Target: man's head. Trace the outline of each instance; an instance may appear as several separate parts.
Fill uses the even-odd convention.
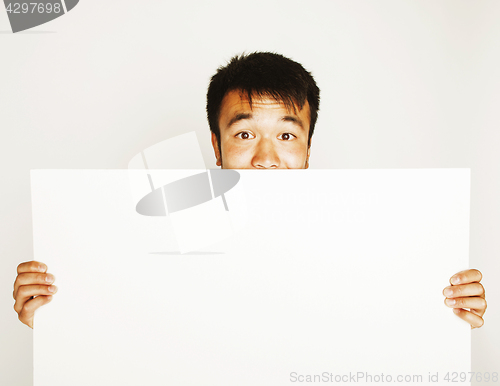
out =
[[[319,107],[319,90],[312,76],[298,63],[278,54],[261,52],[233,57],[227,65],[219,68],[216,74],[212,77],[207,94],[207,114],[212,136],[212,142],[217,160],[217,165],[232,169],[259,168],[307,168],[312,137]]]

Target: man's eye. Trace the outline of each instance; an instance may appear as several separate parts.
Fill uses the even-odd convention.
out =
[[[251,139],[251,135],[252,136],[249,132],[241,132],[236,135],[236,137],[237,137],[241,139]]]
[[[281,139],[285,140],[286,141],[290,140],[297,137],[294,137],[296,136],[290,133],[284,133],[281,135]]]

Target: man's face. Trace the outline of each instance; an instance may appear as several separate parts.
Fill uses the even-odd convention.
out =
[[[296,105],[296,112],[288,110],[283,104],[277,102],[272,98],[266,98],[252,97],[252,109],[250,105],[248,99],[238,91],[230,91],[225,96],[222,102],[219,123],[221,139],[221,149],[219,149],[215,134],[212,133],[212,142],[217,160],[217,165],[225,169],[301,169],[308,168],[308,162],[310,151],[308,144],[308,137],[310,122],[310,112],[307,100],[301,111]]]

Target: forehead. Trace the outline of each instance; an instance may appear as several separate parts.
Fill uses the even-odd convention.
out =
[[[301,110],[297,104],[294,104],[295,110],[288,108],[284,103],[277,101],[271,96],[266,96],[252,95],[252,101],[251,106],[249,100],[246,94],[238,90],[234,90],[227,92],[223,99],[221,106],[219,118],[219,123],[222,124],[226,121],[229,121],[234,115],[251,112],[255,113],[282,114],[294,115],[303,119],[309,124],[310,114],[309,105],[307,99]]]

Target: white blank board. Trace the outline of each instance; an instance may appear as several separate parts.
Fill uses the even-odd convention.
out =
[[[454,273],[468,268],[470,169],[412,169],[408,170],[307,170],[267,171],[239,170],[240,182],[225,195],[229,211],[224,214],[235,217],[235,233],[197,251],[180,255],[170,217],[144,217],[135,212],[135,201],[130,188],[131,173],[146,173],[138,170],[36,170],[31,173],[35,259],[47,263],[59,289],[52,302],[37,311],[34,326],[34,386],[129,385],[289,385],[320,377],[327,383],[339,376],[356,374],[358,383],[376,382],[376,377],[421,376],[420,384],[437,384],[427,378],[438,373],[441,382],[447,373],[470,371],[470,326],[445,306],[442,291]],[[202,205],[222,205],[221,196]],[[162,171],[175,179],[182,171]]]

